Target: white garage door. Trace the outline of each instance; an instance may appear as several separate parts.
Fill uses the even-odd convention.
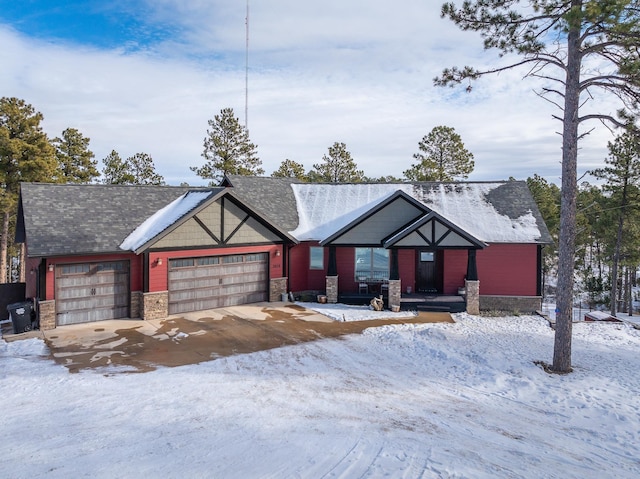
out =
[[[209,257],[172,259],[169,263],[169,314],[175,314],[263,301],[268,300],[268,253],[263,253],[254,254],[219,256]]]
[[[57,265],[56,270],[56,302],[57,324],[64,325],[129,317],[129,263],[125,261],[114,262],[92,263]]]

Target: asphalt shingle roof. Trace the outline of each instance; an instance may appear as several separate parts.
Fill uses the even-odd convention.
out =
[[[137,226],[157,211],[188,191],[188,187],[147,186],[139,185],[91,185],[23,183],[21,187],[21,210],[28,241],[28,255],[31,257],[122,252],[119,245]],[[17,235],[21,234],[19,221]]]
[[[235,194],[280,229],[291,232],[299,239],[295,229],[317,227],[316,223],[327,224],[358,206],[363,197],[369,201],[397,190],[404,191],[483,241],[552,243],[552,239],[525,181],[491,182],[366,184],[337,185],[325,184],[308,184],[289,178],[249,177],[231,175],[224,184],[232,186]],[[16,236],[19,242],[28,239],[28,256],[39,257],[123,252],[119,246],[129,234],[152,215],[188,191],[201,188],[133,185],[91,185],[23,183]],[[523,241],[523,228],[535,231],[535,236]],[[313,204],[309,204],[300,193],[307,190],[312,193]],[[492,232],[493,239],[483,233]],[[212,189],[222,191],[224,187]]]

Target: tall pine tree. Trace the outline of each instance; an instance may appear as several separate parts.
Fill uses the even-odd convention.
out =
[[[313,170],[309,172],[310,181],[328,183],[356,183],[364,181],[365,177],[364,172],[358,169],[357,165],[351,156],[351,154],[346,148],[346,144],[342,142],[335,142],[328,150],[328,154],[324,155],[321,163],[313,165]]]
[[[404,172],[405,177],[411,181],[450,181],[468,178],[474,167],[473,154],[467,150],[459,134],[455,132],[455,128],[444,126],[435,126],[428,135],[425,135],[419,143],[419,152],[412,156],[419,162]]]
[[[15,214],[20,182],[45,182],[53,180],[57,165],[54,148],[40,126],[44,116],[23,100],[13,97],[2,97],[0,101],[0,213],[2,217],[2,225],[0,243],[0,283],[8,282],[8,249],[11,235],[10,226],[10,216]],[[21,277],[25,269],[21,267]]]
[[[212,184],[219,184],[226,174],[232,174],[248,176],[256,176],[264,174],[261,161],[257,155],[257,148],[249,139],[249,134],[245,127],[241,125],[232,108],[225,108],[208,123],[210,127],[204,140],[204,148],[202,156],[207,162],[202,166],[189,168],[199,176],[205,179],[210,179]]]
[[[562,122],[562,192],[560,223],[557,308],[553,362],[551,369],[559,373],[571,372],[572,310],[573,300],[576,225],[577,169],[578,142],[582,135],[579,131],[580,125],[589,120],[601,120],[617,126],[628,126],[634,118],[630,115],[638,108],[640,100],[640,52],[637,45],[640,34],[640,6],[637,0],[532,0],[525,2],[518,0],[467,0],[458,8],[451,2],[442,6],[442,16],[447,17],[463,30],[480,32],[485,49],[498,49],[500,62],[495,68],[479,70],[469,66],[448,68],[434,81],[436,85],[453,85],[521,66],[526,68],[525,75],[540,80],[540,94],[560,109],[560,114],[555,117]],[[599,109],[588,100],[602,96],[603,92],[617,98],[627,111],[621,111],[617,117]],[[472,90],[469,82],[467,90]]]

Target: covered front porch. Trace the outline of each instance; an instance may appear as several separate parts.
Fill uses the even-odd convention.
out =
[[[407,311],[415,310],[420,311],[445,312],[457,313],[465,311],[467,306],[465,294],[454,295],[427,293],[401,293],[399,302],[400,310]],[[367,293],[338,293],[338,302],[345,304],[356,305],[368,305],[375,295]],[[383,297],[385,308],[390,309],[390,305],[388,292],[383,291]]]

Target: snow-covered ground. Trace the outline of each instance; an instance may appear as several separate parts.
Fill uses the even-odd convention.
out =
[[[340,339],[323,340],[250,354],[228,357],[196,365],[129,374],[111,370],[88,370],[75,374],[45,358],[46,346],[38,338],[0,344],[0,477],[15,478],[130,478],[376,477],[481,478],[489,477],[640,478],[640,332],[627,324],[597,323],[574,324],[573,355],[574,373],[564,376],[546,374],[534,361],[552,361],[553,332],[542,318],[532,316],[485,318],[457,314],[455,323],[385,326]]]

